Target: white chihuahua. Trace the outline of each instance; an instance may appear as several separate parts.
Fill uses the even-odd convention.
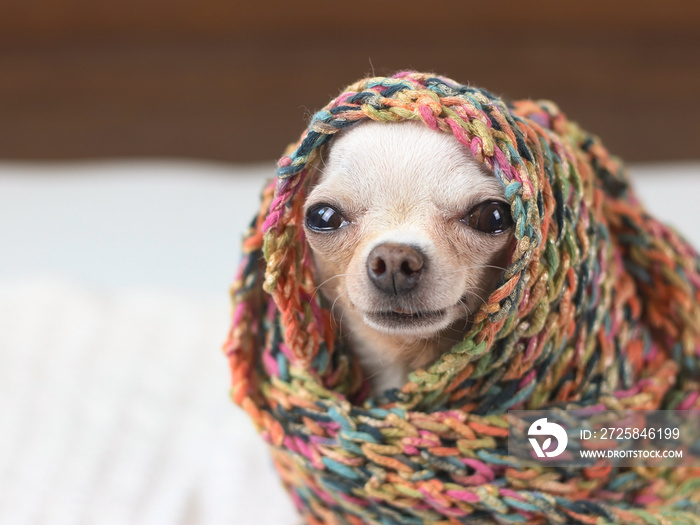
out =
[[[463,337],[471,317],[496,286],[505,264],[512,234],[512,220],[502,184],[470,155],[469,150],[448,133],[432,130],[421,123],[379,123],[370,121],[358,124],[336,136],[318,169],[305,206],[305,232],[315,258],[316,279],[324,296],[333,304],[332,310],[377,393],[404,384],[410,371],[429,364]]]

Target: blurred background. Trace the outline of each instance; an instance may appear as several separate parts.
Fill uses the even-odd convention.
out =
[[[70,0],[2,1],[0,12],[0,157],[11,159],[69,159],[129,157],[171,157],[246,162],[274,159],[300,133],[304,119],[352,81],[370,73],[385,74],[408,68],[431,71],[487,88],[510,98],[549,98],[558,102],[572,118],[604,137],[611,150],[631,161],[694,159],[699,155],[700,87],[700,4],[683,0],[619,2],[606,0],[525,2],[449,0],[438,2],[381,2],[362,0],[350,2],[263,0],[252,2],[221,0],[128,0],[112,1]]]
[[[179,0],[0,0],[0,523],[12,525],[151,525],[297,524],[293,509],[278,483],[265,448],[245,415],[228,401],[229,372],[220,350],[229,326],[228,290],[238,261],[240,237],[256,208],[263,181],[274,176],[274,160],[298,137],[311,115],[355,79],[407,69],[433,71],[511,98],[550,98],[629,163],[631,176],[648,208],[700,246],[700,211],[695,202],[700,183],[700,3],[685,0],[489,2],[465,0],[382,2]]]

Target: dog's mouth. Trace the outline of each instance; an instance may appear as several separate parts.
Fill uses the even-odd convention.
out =
[[[447,314],[447,309],[436,310],[432,311],[410,311],[400,308],[396,308],[392,310],[369,312],[365,313],[366,318],[372,323],[384,328],[412,328],[425,327],[436,323],[443,320]]]
[[[408,309],[397,305],[385,307],[385,309],[371,310],[362,312],[365,322],[376,329],[393,333],[399,333],[404,332],[413,333],[417,331],[426,333],[435,331],[444,328],[458,316],[457,311],[462,310],[463,303],[468,299],[465,295],[454,305],[440,309],[432,310],[418,310]]]
[[[435,310],[416,310],[395,304],[381,306],[375,310],[364,310],[356,306],[351,299],[350,303],[361,312],[365,322],[375,329],[395,334],[402,333],[430,333],[441,330],[460,317],[460,312],[470,313],[464,307],[468,298],[465,293],[455,304]]]

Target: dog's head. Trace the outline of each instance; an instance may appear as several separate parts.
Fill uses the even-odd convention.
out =
[[[316,180],[305,203],[305,234],[314,254],[318,282],[327,298],[340,308],[342,317],[353,321],[351,330],[358,329],[358,322],[379,334],[410,340],[432,337],[459,321],[461,334],[468,320],[493,290],[503,272],[512,235],[512,222],[502,183],[473,158],[470,151],[449,134],[433,130],[421,123],[378,123],[369,121],[355,126],[337,136],[317,169]]]

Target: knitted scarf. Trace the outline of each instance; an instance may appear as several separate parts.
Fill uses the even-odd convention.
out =
[[[310,524],[366,524],[551,523],[700,524],[700,468],[543,467],[507,455],[508,410],[595,407],[603,409],[700,409],[700,258],[678,234],[649,215],[634,194],[620,161],[610,156],[599,140],[568,120],[552,102],[527,100],[508,103],[486,91],[431,74],[404,72],[391,77],[368,78],[355,83],[316,114],[298,143],[280,160],[276,183],[265,188],[261,207],[243,242],[244,257],[232,290],[232,327],[224,347],[232,373],[232,397],[249,415],[271,450],[276,468],[305,521]],[[514,245],[508,266],[495,290],[475,316],[465,338],[428,368],[415,371],[403,387],[371,398],[363,375],[346,342],[334,333],[330,310],[317,292],[310,249],[304,237],[302,208],[309,184],[308,173],[334,135],[366,118],[383,122],[420,121],[432,129],[451,134],[502,182],[514,223]]]

